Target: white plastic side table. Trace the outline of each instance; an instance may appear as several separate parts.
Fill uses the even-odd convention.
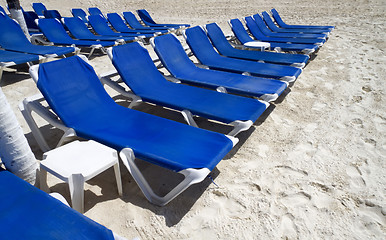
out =
[[[266,49],[269,50],[270,48],[270,43],[268,42],[250,41],[252,42],[247,42],[244,44],[244,48],[245,47],[260,48],[262,50],[260,51],[265,51]]]
[[[73,210],[74,209],[82,213],[84,212],[84,182],[89,180],[99,174],[111,167],[114,166],[114,168],[117,185],[119,195],[122,196],[122,185],[118,159],[116,150],[91,140],[86,142],[75,141],[50,151],[44,153],[40,166],[40,176],[41,190],[48,191],[47,180],[47,172],[68,183],[70,192]]]

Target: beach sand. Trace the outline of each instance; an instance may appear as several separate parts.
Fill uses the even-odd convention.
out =
[[[217,22],[226,34],[231,33],[226,21],[232,18],[239,18],[276,8],[287,23],[298,24],[332,25],[336,26],[329,39],[309,64],[281,101],[275,102],[250,130],[239,135],[240,142],[215,169],[211,174],[215,184],[209,179],[191,187],[166,206],[158,207],[148,202],[124,166],[122,164],[123,198],[118,196],[112,168],[88,182],[85,187],[85,215],[127,238],[139,237],[146,239],[385,239],[386,231],[385,179],[386,135],[385,73],[386,59],[384,51],[386,47],[385,2],[380,0],[370,1],[301,1],[297,0],[281,1],[231,1],[227,0],[135,1],[126,0],[106,1],[59,1],[47,0],[43,3],[50,9],[58,9],[63,16],[71,16],[70,9],[77,7],[84,8],[98,6],[104,13],[128,11],[146,8],[158,22],[201,24]],[[39,92],[24,66],[17,73],[5,71],[1,86],[15,112],[32,148],[38,160],[43,156],[17,106],[24,98]],[[142,165],[158,192],[163,192],[173,183],[169,180],[177,175],[146,164]],[[146,104],[136,109],[183,122],[181,116],[177,113]],[[92,58],[91,63],[100,74],[114,69],[105,55]],[[50,175],[49,183],[51,190],[63,194],[69,202],[69,192],[65,184]],[[199,118],[198,123],[205,128],[221,132],[230,131],[228,127]],[[53,145],[59,138],[60,132],[43,125],[45,134]],[[36,1],[20,1],[25,10],[31,10],[30,3]],[[117,96],[119,103],[127,104],[124,98]]]

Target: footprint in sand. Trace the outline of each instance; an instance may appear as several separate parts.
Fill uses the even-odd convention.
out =
[[[296,224],[294,223],[294,219],[293,215],[289,214],[285,214],[281,219],[280,230],[281,238],[284,239],[296,239],[298,236],[298,232]]]
[[[346,168],[346,172],[347,174],[350,178],[350,182],[352,186],[357,188],[361,188],[366,186],[366,182],[365,181],[362,177],[362,173],[358,167],[356,166],[350,166]]]

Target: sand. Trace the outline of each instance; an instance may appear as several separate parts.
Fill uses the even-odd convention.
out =
[[[308,65],[282,101],[274,103],[249,131],[239,134],[240,142],[217,167],[212,174],[215,184],[209,179],[191,187],[165,207],[157,207],[147,201],[123,165],[121,167],[124,195],[120,198],[117,193],[112,169],[87,182],[85,196],[85,215],[127,238],[139,237],[143,239],[360,239],[385,239],[386,209],[385,200],[386,112],[385,101],[386,85],[384,81],[386,60],[385,53],[385,2],[380,0],[370,1],[301,1],[297,0],[283,1],[231,1],[227,0],[139,1],[120,0],[114,1],[58,1],[46,0],[45,5],[51,9],[58,9],[63,16],[70,16],[70,7],[100,7],[103,12],[118,12],[146,8],[160,22],[189,23],[193,25],[217,22],[226,33],[232,33],[225,22],[231,18],[246,16],[276,7],[287,22],[337,26],[328,41]],[[38,92],[25,67],[16,72],[5,72],[1,86],[15,112],[37,158],[41,160],[41,154],[17,106],[22,99]],[[156,188],[161,191],[170,184],[162,179],[176,176],[145,164],[145,173],[154,180]],[[137,109],[181,121],[179,114],[145,104]],[[91,62],[99,74],[114,69],[106,55],[93,58]],[[69,200],[67,186],[51,176],[48,181],[52,191],[60,192]],[[200,118],[199,125],[212,130],[225,132],[230,129]],[[44,126],[46,136],[54,143],[60,135]],[[21,1],[23,8],[29,10],[31,1]],[[127,101],[118,98],[123,105]]]

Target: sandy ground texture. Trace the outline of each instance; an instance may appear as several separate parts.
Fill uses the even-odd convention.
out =
[[[239,18],[276,7],[288,23],[335,25],[335,30],[328,41],[308,65],[282,101],[275,102],[249,131],[239,134],[240,142],[216,168],[211,175],[215,183],[208,179],[191,187],[165,207],[157,207],[147,201],[122,164],[121,168],[124,194],[119,198],[114,180],[113,170],[108,170],[87,183],[85,195],[85,215],[110,228],[117,233],[128,238],[139,237],[143,239],[356,239],[385,239],[386,231],[385,178],[386,134],[385,74],[386,56],[385,2],[380,0],[340,1],[301,1],[297,0],[281,1],[222,0],[140,1],[123,0],[109,1],[60,1],[46,0],[45,5],[50,9],[58,9],[63,16],[70,16],[71,7],[100,7],[104,13],[127,11],[145,8],[160,22],[189,23],[193,25],[218,22],[226,33],[232,33],[226,23],[229,18]],[[17,72],[5,72],[1,85],[38,159],[42,156],[17,106],[22,99],[38,92],[26,69],[21,67]],[[152,180],[157,191],[162,192],[172,184],[168,179],[177,176],[156,167],[143,164],[145,174]],[[183,120],[177,113],[145,104],[137,109],[179,121]],[[90,61],[99,74],[114,69],[105,54],[94,58]],[[66,185],[50,176],[49,183],[52,191],[61,192],[69,201],[69,193]],[[197,123],[205,128],[225,133],[229,128],[200,118]],[[45,134],[54,144],[60,133],[43,124]],[[30,1],[21,1],[24,9],[30,10]],[[123,104],[128,104],[124,98],[116,96],[116,100]]]

